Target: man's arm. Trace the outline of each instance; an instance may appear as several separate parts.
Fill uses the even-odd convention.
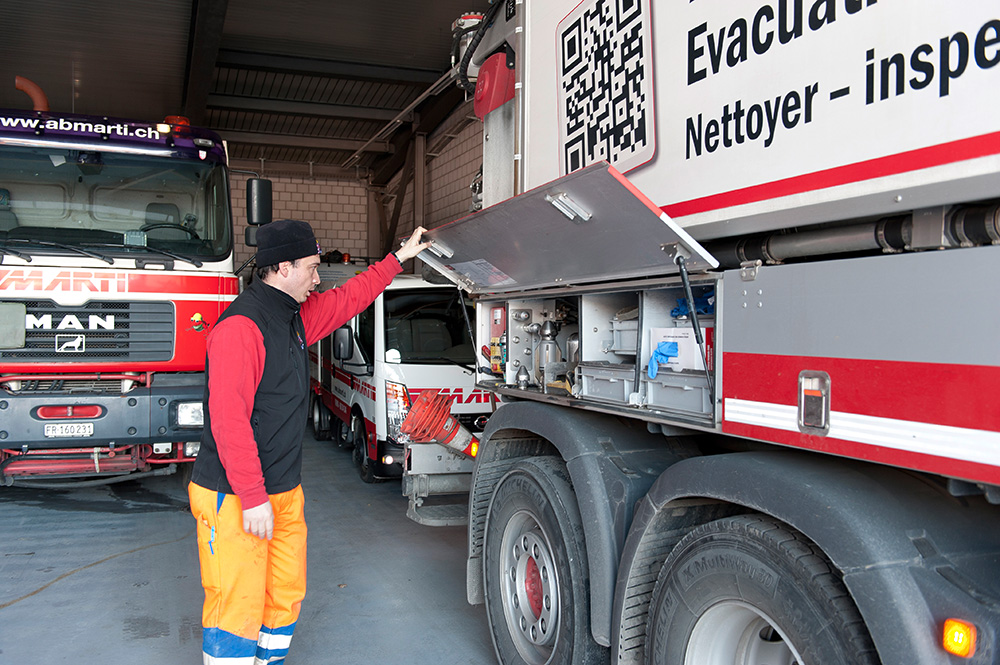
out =
[[[391,281],[393,277],[402,271],[402,262],[414,257],[431,244],[429,242],[421,243],[420,238],[425,229],[419,226],[404,245],[397,251],[371,266],[366,270],[346,281],[342,286],[309,296],[300,310],[305,329],[307,345],[311,345],[321,338],[326,336],[369,306]]]

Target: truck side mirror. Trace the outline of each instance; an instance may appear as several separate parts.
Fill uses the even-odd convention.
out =
[[[250,226],[259,226],[272,221],[272,182],[266,179],[256,178],[249,178],[247,182],[247,221]],[[247,244],[250,244],[250,234],[247,234]],[[254,237],[252,246],[256,246],[256,241]]]
[[[353,332],[350,326],[345,325],[333,332],[333,354],[335,359],[340,360],[349,360],[353,358],[354,353]]]

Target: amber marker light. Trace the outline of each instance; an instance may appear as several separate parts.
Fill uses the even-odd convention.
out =
[[[976,627],[972,624],[958,619],[950,618],[944,622],[943,641],[943,647],[947,652],[964,658],[968,658],[974,655],[976,647]]]

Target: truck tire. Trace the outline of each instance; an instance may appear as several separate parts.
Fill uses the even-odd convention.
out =
[[[520,461],[498,484],[491,500],[484,536],[484,573],[487,616],[499,662],[503,665],[585,665],[608,662],[608,650],[597,644],[591,637],[588,568],[582,521],[565,464],[556,457],[539,457]]]
[[[350,437],[353,444],[353,460],[358,468],[360,478],[366,483],[374,483],[378,480],[375,474],[372,460],[369,459],[366,442],[367,436],[363,419],[358,415],[352,415],[351,420],[351,430]]]
[[[194,461],[190,462],[181,462],[177,464],[176,481],[177,484],[183,492],[186,499],[188,487],[193,475]]]
[[[326,440],[330,438],[332,414],[317,395],[313,395],[312,400],[312,417],[311,419],[314,438],[318,440]]]
[[[682,539],[663,564],[651,598],[646,647],[646,665],[849,665],[877,665],[879,661],[865,624],[837,572],[819,548],[800,533],[771,518],[758,515],[743,515],[723,519],[698,527]]]

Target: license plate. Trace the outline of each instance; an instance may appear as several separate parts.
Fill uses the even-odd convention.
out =
[[[94,433],[94,424],[89,422],[83,423],[66,423],[44,424],[44,436],[48,438],[91,437]]]

